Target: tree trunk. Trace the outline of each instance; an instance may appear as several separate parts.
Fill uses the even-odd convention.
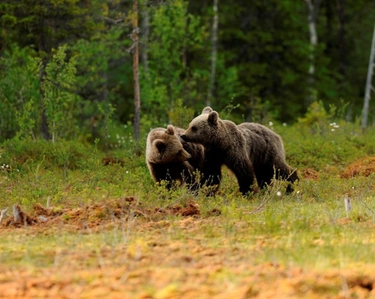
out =
[[[308,85],[310,92],[305,104],[307,108],[310,104],[317,99],[317,92],[314,86],[315,84],[315,53],[316,47],[318,43],[318,37],[316,27],[316,21],[320,3],[321,0],[316,0],[314,4],[311,0],[305,0],[308,8],[308,22],[310,37],[310,52],[309,56],[310,64],[308,72]]]
[[[133,46],[133,68],[134,90],[134,105],[135,109],[134,114],[134,140],[138,143],[140,139],[140,98],[139,75],[139,41],[138,30],[139,32],[138,23],[138,0],[134,0],[133,5],[133,27],[132,38],[134,43]]]
[[[371,49],[369,61],[367,78],[365,91],[364,104],[362,116],[362,128],[363,132],[364,132],[367,126],[368,113],[369,107],[370,95],[372,87],[372,80],[375,58],[375,25],[374,28],[372,40]]]
[[[212,43],[211,64],[211,68],[210,81],[208,89],[208,93],[207,97],[206,106],[211,106],[212,102],[213,94],[216,78],[216,71],[217,55],[218,33],[218,0],[213,0],[213,14],[212,35]]]
[[[40,133],[42,137],[43,138],[47,140],[51,140],[51,136],[49,131],[47,115],[46,116],[46,111],[44,103],[44,98],[43,83],[45,72],[46,60],[44,57],[41,66],[39,70],[39,83],[40,105]],[[43,31],[42,29],[41,32],[39,36],[38,46],[38,50],[40,54],[40,55],[46,51],[45,40],[45,39]],[[41,20],[40,28],[43,28],[44,24],[44,20]]]
[[[104,107],[105,111],[104,116],[104,130],[105,152],[108,157],[109,149],[109,121],[111,121],[107,118],[112,117],[112,113],[109,110],[111,109],[109,101],[108,82],[108,78],[107,69],[101,72],[101,76],[103,81],[103,84],[101,98],[102,103],[104,103]]]
[[[338,34],[339,34],[338,38],[339,52],[339,71],[341,75],[340,83],[339,84],[339,88],[340,96],[344,96],[345,94],[345,88],[342,87],[345,86],[346,76],[346,57],[345,36],[345,19],[344,12],[345,0],[339,0],[337,1],[338,7],[339,31]]]
[[[149,19],[150,21],[148,6],[148,0],[145,0],[144,3],[142,11],[141,33],[142,37],[142,43],[141,50],[142,48],[141,55],[141,59],[143,67],[145,72],[148,72],[148,59],[147,46],[149,38]]]

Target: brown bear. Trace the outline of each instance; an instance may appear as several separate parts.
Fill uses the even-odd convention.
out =
[[[195,180],[195,189],[205,186],[208,187],[208,196],[215,196],[219,188],[220,183],[222,176],[221,168],[221,164],[217,164],[217,158],[215,155],[215,153],[209,150],[202,145],[197,143],[189,142],[182,139],[181,136],[186,130],[176,127],[174,127],[177,135],[179,136],[184,149],[193,157],[187,161],[194,167],[194,174],[199,174],[199,183]],[[194,180],[191,177],[190,180]]]
[[[166,129],[162,128],[157,128],[150,131],[147,138],[146,153],[146,161],[151,175],[156,182],[166,181],[168,190],[172,185],[173,181],[177,181],[181,183],[186,182],[189,186],[190,190],[195,190],[204,185],[210,187],[208,195],[215,195],[220,183],[221,177],[221,165],[217,166],[212,155],[205,151],[204,147],[200,144],[187,142],[180,138],[181,134],[186,130],[170,125]],[[199,172],[200,178],[199,183],[196,179],[195,174]]]
[[[191,142],[200,143],[215,156],[216,163],[225,165],[236,175],[241,193],[245,195],[251,192],[255,177],[260,188],[263,188],[270,184],[273,177],[288,181],[287,194],[293,191],[292,185],[294,181],[298,180],[298,176],[295,170],[286,163],[283,143],[281,137],[268,128],[260,124],[247,122],[237,125],[231,121],[220,119],[218,113],[207,106],[199,116],[192,120],[188,128],[181,137],[184,141]]]
[[[178,181],[182,183],[186,182],[192,188],[197,188],[190,185],[194,185],[194,179],[193,175],[195,171],[203,165],[204,157],[204,149],[202,145],[198,144],[188,143],[182,140],[181,139],[177,132],[181,134],[185,130],[168,125],[167,129],[161,128],[156,128],[150,131],[147,137],[146,152],[146,162],[149,170],[155,182],[160,182],[164,180],[167,182],[166,188],[170,189],[174,181]],[[182,143],[186,143],[186,149],[185,149]]]

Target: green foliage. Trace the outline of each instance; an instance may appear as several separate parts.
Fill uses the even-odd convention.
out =
[[[102,111],[114,107],[111,120],[116,127],[131,123],[134,117],[133,92],[131,21],[139,15],[141,98],[142,131],[176,121],[174,109],[181,99],[182,106],[200,112],[207,100],[212,49],[213,2],[192,0],[141,1],[139,14],[133,12],[132,2],[120,0],[110,1],[44,0],[36,3],[25,0],[0,2],[1,43],[0,48],[0,139],[49,137],[45,122],[45,109],[52,137],[76,138],[92,143],[97,137],[105,148],[108,118]],[[280,1],[240,0],[234,3],[219,3],[219,24],[215,84],[212,97],[212,107],[221,112],[228,104],[239,105],[232,115],[234,119],[260,122],[277,121],[292,123],[299,118],[309,126],[314,121],[313,132],[320,132],[320,128],[331,115],[316,115],[324,111],[313,111],[316,107],[308,107],[310,90],[316,91],[316,96],[330,113],[330,106],[341,107],[343,99],[351,105],[345,119],[355,119],[361,114],[365,79],[375,11],[374,3],[362,0],[342,4],[345,15],[331,1],[320,5],[317,17],[318,44],[315,50],[315,71],[313,81],[308,77],[310,45],[306,2]],[[65,45],[65,60],[57,63],[56,56],[61,45]],[[59,78],[57,83],[57,68],[61,68]],[[48,75],[43,69],[49,64]],[[60,111],[55,107],[59,103]]]
[[[317,130],[316,122],[309,126],[302,124],[298,124],[291,126],[280,126],[276,125],[273,129],[282,136],[287,157],[288,163],[299,169],[305,169],[310,168],[319,171],[329,168],[333,168],[339,171],[348,164],[359,158],[369,155],[373,155],[375,151],[375,138],[373,134],[362,134],[361,129],[357,125],[340,120],[334,121],[327,120],[319,125],[319,134]]]
[[[194,117],[194,110],[185,106],[183,106],[182,101],[180,98],[176,103],[174,108],[172,108],[169,112],[169,118],[172,124],[175,126],[183,128],[187,128],[189,124]]]
[[[35,54],[31,48],[20,48],[14,44],[11,49],[5,52],[3,57],[0,58],[0,68],[2,75],[0,79],[0,129],[1,133],[0,140],[16,136],[20,138],[27,137],[32,137],[34,140],[38,134],[37,126],[38,124],[38,117],[40,112],[39,81],[40,60],[34,57]]]
[[[333,115],[327,112],[324,106],[322,101],[318,101],[311,103],[307,110],[307,112],[303,118],[298,118],[298,122],[309,127],[311,127],[319,132],[321,132],[323,126],[327,124],[332,117]]]
[[[44,107],[46,111],[50,132],[52,136],[52,141],[55,142],[58,137],[66,137],[77,132],[76,119],[77,121],[77,109],[79,102],[77,97],[72,90],[76,79],[75,59],[71,58],[66,62],[66,46],[60,46],[53,56],[51,61],[46,65],[45,70],[46,74],[43,79],[44,103]]]
[[[40,139],[34,141],[14,139],[3,142],[1,153],[1,162],[7,165],[9,165],[12,170],[17,172],[26,173],[38,165],[42,168],[52,170],[58,168],[73,170],[79,168],[93,151],[93,149],[77,142],[60,140],[59,142],[53,143]]]
[[[202,83],[202,68],[195,70],[190,69],[186,63],[186,56],[188,52],[200,51],[203,46],[203,41],[206,33],[199,17],[188,13],[187,6],[187,2],[183,0],[172,0],[166,5],[162,5],[151,9],[150,13],[152,17],[152,29],[150,39],[147,49],[149,59],[147,71],[143,69],[144,75],[141,74],[141,88],[143,96],[143,105],[145,113],[155,114],[159,116],[159,122],[167,122],[165,111],[173,109],[178,99],[183,99],[183,103],[195,97],[194,90],[198,85]]]

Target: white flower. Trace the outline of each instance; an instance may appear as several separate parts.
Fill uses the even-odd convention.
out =
[[[287,123],[284,122],[283,125],[285,128],[287,125]]]
[[[273,122],[270,121],[269,124],[269,126],[273,126]]]
[[[277,191],[276,195],[279,197],[281,197],[282,193],[279,191]]]

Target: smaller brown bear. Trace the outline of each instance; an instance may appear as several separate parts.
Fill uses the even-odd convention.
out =
[[[207,106],[199,116],[192,120],[189,127],[181,137],[184,141],[200,143],[216,157],[216,164],[220,165],[224,164],[235,174],[239,185],[240,191],[245,195],[252,191],[252,187],[255,176],[260,188],[264,188],[271,183],[272,178],[280,179],[288,181],[287,193],[292,192],[292,183],[298,179],[297,172],[286,163],[283,143],[281,137],[268,128],[260,124],[247,122],[237,125],[231,121],[220,119],[218,113]]]
[[[156,128],[150,131],[147,137],[146,152],[146,162],[149,170],[155,182],[167,181],[166,187],[170,189],[174,181],[178,181],[181,183],[188,183],[190,190],[198,190],[199,184],[195,182],[195,172],[203,167],[204,159],[204,148],[202,145],[198,144],[189,143],[182,140],[179,135],[183,133],[183,129],[168,125],[167,129],[161,128]]]

